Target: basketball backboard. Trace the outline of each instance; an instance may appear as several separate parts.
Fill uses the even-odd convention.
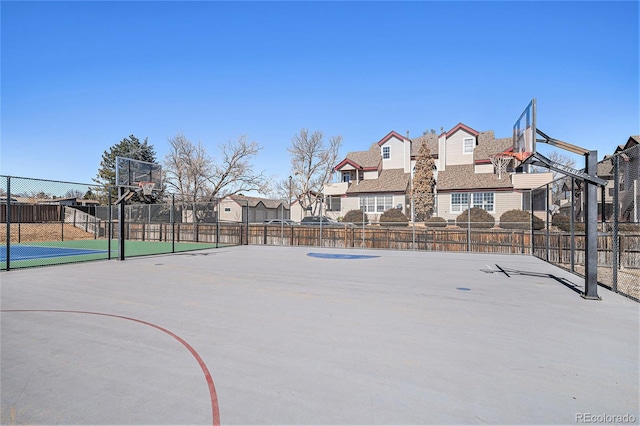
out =
[[[533,98],[518,118],[513,126],[513,153],[532,153],[536,152],[536,148],[535,144],[536,140],[536,99]]]
[[[149,182],[153,182],[156,189],[162,189],[162,167],[160,164],[142,161],[124,157],[116,157],[116,186],[134,189],[139,189],[142,183]]]

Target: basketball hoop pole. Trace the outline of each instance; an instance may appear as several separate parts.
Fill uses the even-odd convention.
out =
[[[600,300],[597,291],[597,185],[589,181],[585,181],[585,220],[586,224],[585,247],[585,291],[583,297],[590,300]],[[585,166],[587,174],[595,176],[597,171],[597,151],[589,151],[585,156]]]
[[[590,300],[601,300],[597,292],[597,217],[598,211],[597,186],[606,186],[607,181],[597,176],[597,151],[584,148],[551,138],[537,129],[537,133],[546,139],[539,141],[585,156],[585,166],[584,171],[577,170],[550,160],[536,152],[522,163],[547,167],[584,182],[585,218],[585,290],[581,297]]]
[[[124,236],[125,228],[125,208],[126,202],[119,202],[119,221],[118,225],[119,229],[118,235],[119,249],[119,260],[125,260],[125,240]],[[125,194],[125,188],[121,186],[119,188],[119,195],[120,199],[124,198]]]
[[[513,127],[513,150],[515,154],[521,151],[528,151],[527,145],[529,141],[532,154],[521,163],[528,172],[529,166],[538,166],[550,169],[571,177],[584,183],[585,219],[585,290],[582,297],[591,300],[600,300],[597,291],[597,217],[598,211],[597,186],[607,186],[607,181],[597,176],[597,151],[587,149],[550,137],[537,128],[537,109],[535,97],[528,105],[516,121]],[[585,157],[585,165],[584,172],[548,159],[538,152],[535,146],[535,142],[542,142]],[[544,139],[536,139],[538,135]]]

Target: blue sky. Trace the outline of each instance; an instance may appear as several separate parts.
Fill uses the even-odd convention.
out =
[[[322,130],[326,136],[343,135],[343,152],[365,150],[392,130],[415,137],[427,129],[448,130],[461,122],[479,131],[494,130],[497,137],[510,137],[513,124],[532,97],[537,99],[539,128],[554,138],[597,151],[600,159],[632,136],[640,134],[638,2],[465,1],[376,2],[1,2],[1,174],[89,183],[97,173],[102,153],[128,135],[150,139],[161,161],[169,149],[167,140],[180,132],[193,142],[202,142],[212,156],[217,154],[216,146],[245,134],[264,148],[254,163],[256,169],[283,179],[291,173],[287,147],[299,129]],[[548,153],[550,147],[539,144],[539,152]]]

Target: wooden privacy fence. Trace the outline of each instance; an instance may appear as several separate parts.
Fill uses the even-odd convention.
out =
[[[10,217],[11,223],[31,223],[54,222],[59,222],[61,219],[62,206],[58,205],[22,204],[10,204]],[[5,204],[0,210],[0,222],[7,223],[7,209]]]
[[[243,239],[243,225],[236,223],[230,223],[220,222],[219,224],[185,223],[129,223],[125,224],[125,238],[129,240],[150,241],[212,243],[228,244],[235,245],[244,244]],[[118,238],[118,229],[117,220],[112,223],[112,234],[113,238]]]
[[[320,246],[324,247],[440,251],[466,251],[494,253],[531,254],[531,235],[529,231],[487,230],[470,230],[471,242],[469,247],[467,230],[453,229],[382,227],[375,226],[359,227],[323,227],[322,234],[319,227],[289,226],[250,224],[248,234],[248,244],[266,245]]]
[[[569,233],[561,232],[549,232],[548,249],[546,233],[541,233],[537,231],[534,237],[534,255],[555,264],[561,264],[566,265],[571,264],[571,244],[573,239],[574,247],[574,264],[585,265],[585,234],[576,234],[572,237]],[[610,267],[614,266],[614,257],[618,252],[618,264],[620,268],[640,269],[640,234],[631,232],[620,232],[618,236],[618,250],[616,250],[612,233],[599,234],[597,238],[598,256],[598,265]]]

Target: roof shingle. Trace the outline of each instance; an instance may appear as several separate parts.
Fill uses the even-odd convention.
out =
[[[404,169],[391,169],[389,170],[383,170],[377,179],[367,179],[356,182],[352,182],[347,190],[347,194],[383,192],[406,192],[408,188],[410,173],[404,173]]]
[[[438,191],[457,190],[480,189],[513,188],[510,176],[502,176],[501,180],[496,173],[474,173],[474,165],[450,165],[443,171],[438,172],[437,181],[437,185]]]

